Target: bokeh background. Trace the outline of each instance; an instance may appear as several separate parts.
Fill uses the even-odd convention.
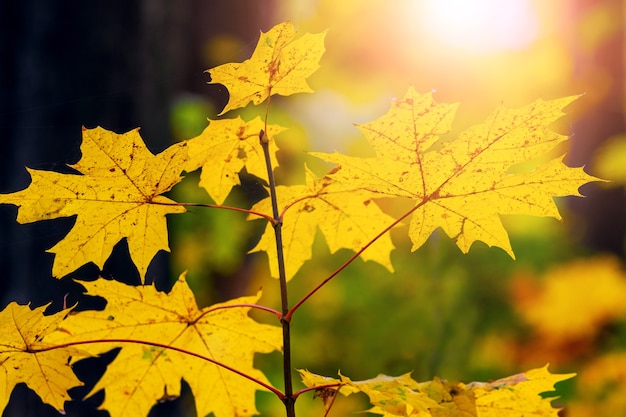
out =
[[[392,98],[402,96],[410,84],[422,92],[434,91],[436,101],[461,103],[455,126],[456,133],[484,119],[497,105],[520,106],[535,100],[582,94],[553,129],[572,135],[565,162],[613,182],[587,185],[580,192],[587,197],[557,199],[564,221],[505,216],[517,260],[479,243],[463,256],[444,234],[437,233],[418,251],[410,254],[405,229],[393,230],[395,274],[377,265],[357,261],[299,311],[294,322],[294,366],[334,377],[338,370],[356,380],[412,371],[415,379],[426,380],[436,375],[455,381],[490,380],[549,364],[551,372],[577,372],[579,377],[559,385],[566,417],[626,415],[626,279],[624,269],[626,214],[625,38],[626,6],[621,0],[392,0],[204,0],[48,1],[44,0],[0,1],[0,193],[23,189],[30,183],[24,167],[60,170],[80,159],[81,126],[99,125],[120,133],[139,126],[149,148],[156,153],[174,142],[196,136],[224,105],[229,94],[222,86],[209,84],[204,70],[219,64],[246,60],[254,48],[260,31],[290,19],[301,33],[328,30],[325,55],[310,82],[316,92],[272,101],[272,121],[291,127],[280,139],[282,167],[276,172],[283,184],[300,181],[306,149],[367,155],[367,145],[352,124],[370,121],[386,112]],[[267,259],[262,255],[244,255],[255,244],[263,225],[232,212],[204,209],[170,219],[172,254],[158,254],[148,273],[148,280],[165,291],[184,269],[201,306],[264,288],[264,304],[277,306],[277,283],[268,278]],[[60,308],[64,300],[89,304],[71,278],[94,279],[100,272],[90,265],[59,281],[50,277],[52,255],[44,253],[69,231],[73,218],[20,226],[15,223],[15,206],[0,206],[0,297],[3,306],[13,301]],[[350,256],[349,251],[331,254],[320,235],[311,260],[291,282],[290,298],[297,300]],[[4,416],[57,415],[23,385],[16,388]],[[101,273],[106,277],[136,284],[138,279],[122,241]],[[179,400],[155,406],[151,415],[196,416],[192,399],[183,382],[184,394]],[[244,178],[227,203],[248,205],[264,196],[252,178]],[[82,399],[111,357],[82,364],[78,370],[87,386],[72,393]],[[68,404],[69,416],[108,415],[95,409],[102,399],[102,392],[87,401]],[[210,201],[191,179],[172,190],[178,201]],[[367,407],[360,397],[337,400],[331,415],[344,415]],[[306,396],[298,400],[300,416],[323,416],[322,402]],[[278,357],[260,357],[258,362],[277,386],[281,386]],[[258,395],[262,415],[281,415],[281,404],[269,394]],[[250,107],[240,112],[249,119],[260,110]]]

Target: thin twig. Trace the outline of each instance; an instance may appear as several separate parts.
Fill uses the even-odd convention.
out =
[[[333,384],[319,385],[321,386],[308,387],[301,389],[294,393],[294,397],[297,397],[307,392],[314,391],[319,389],[330,388],[339,388],[344,384],[340,383],[331,383]]]
[[[282,318],[282,313],[276,310],[269,307],[264,306],[255,304],[242,303],[240,304],[232,304],[217,306],[203,311],[196,321],[200,318],[207,314],[221,309],[236,308],[252,308],[268,312],[273,314],[279,318]]]
[[[325,413],[323,417],[327,417],[336,399],[339,392],[339,388],[344,384],[341,383],[332,383],[334,384],[329,384],[305,388],[298,391],[294,394],[296,398],[303,393],[315,390],[314,399],[316,396],[321,399],[324,405],[325,409]],[[331,397],[330,404],[327,404],[328,392],[332,392]]]
[[[220,205],[205,203],[195,203],[177,202],[173,203],[163,202],[150,202],[150,204],[159,205],[175,206],[192,207],[202,207],[209,208],[222,209],[240,212],[264,218],[270,222],[274,224],[274,219],[272,216],[262,213],[247,209],[237,207]]]
[[[91,340],[72,342],[56,345],[38,349],[31,349],[30,352],[35,353],[49,351],[68,347],[88,344],[105,343],[130,343],[154,346],[175,351],[207,361],[227,370],[237,374],[269,390],[279,397],[282,400],[284,400],[285,395],[279,390],[268,384],[256,378],[245,373],[213,359],[195,352],[162,343],[131,339],[100,339],[98,340]]]
[[[292,307],[286,315],[285,319],[290,320],[297,309],[307,300],[355,260],[368,248],[380,238],[424,204],[422,203],[413,207],[408,211],[385,228],[372,239],[369,242],[356,252],[331,274],[323,281],[307,294]]]

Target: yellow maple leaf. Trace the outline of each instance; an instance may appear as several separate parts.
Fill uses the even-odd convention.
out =
[[[575,373],[565,374],[551,374],[546,366],[488,383],[476,383],[468,384],[464,389],[470,389],[475,394],[478,417],[524,417],[528,416],[557,417],[559,409],[551,406],[551,401],[559,397],[548,397],[539,395],[541,394],[554,391],[555,383],[575,377]]]
[[[226,308],[230,305],[253,304],[260,298],[260,294],[231,300],[227,302],[200,309],[182,274],[169,293],[158,292],[153,286],[129,286],[118,282],[101,279],[93,282],[81,282],[89,295],[104,297],[108,303],[103,311],[84,311],[68,316],[50,341],[58,343],[98,341],[102,343],[80,345],[94,356],[121,345],[121,350],[89,395],[103,389],[107,392],[102,407],[114,417],[147,415],[150,409],[158,400],[179,396],[181,377],[187,381],[194,396],[198,416],[212,413],[217,417],[249,416],[255,414],[255,391],[263,388],[254,382],[210,362],[170,349],[154,346],[150,342],[182,349],[220,362],[267,383],[265,376],[253,366],[255,353],[268,353],[282,348],[281,328],[255,322],[248,314],[250,306]],[[119,343],[120,339],[142,341],[146,343]]]
[[[549,125],[562,116],[562,109],[577,97],[572,97],[548,101],[539,101],[520,109],[499,108],[482,124],[469,128],[452,141],[440,141],[440,135],[449,131],[456,106],[436,103],[430,94],[419,94],[411,87],[403,99],[395,101],[388,113],[376,120],[359,127],[376,152],[376,158],[358,158],[337,154],[314,153],[314,155],[339,165],[332,177],[353,189],[368,190],[376,196],[399,197],[409,198],[415,201],[409,229],[414,251],[421,246],[436,228],[441,227],[466,254],[473,242],[481,240],[490,246],[498,246],[514,257],[507,234],[499,215],[520,214],[561,218],[553,200],[555,196],[579,195],[578,188],[587,182],[597,180],[578,168],[567,167],[559,158],[526,170],[511,171],[512,167],[540,157],[567,138],[548,129]]]
[[[331,378],[317,375],[305,370],[298,370],[306,387],[337,385],[334,389],[346,396],[360,392],[365,393],[374,407],[367,411],[385,416],[420,417],[520,417],[530,416],[557,417],[558,409],[552,407],[551,402],[555,397],[548,398],[539,394],[553,391],[556,383],[572,377],[576,374],[551,374],[545,367],[532,370],[488,383],[478,382],[467,384],[451,384],[438,378],[431,381],[418,383],[407,374],[395,377],[380,374],[375,378],[362,381],[354,381],[340,374],[340,379]]]
[[[397,377],[393,377],[385,375],[379,375],[374,378],[362,381],[353,381],[342,375],[341,378],[343,385],[342,389],[346,391],[346,395],[352,393],[363,392],[369,397],[370,402],[375,408],[368,410],[371,412],[384,415],[413,416],[418,417],[430,415],[430,410],[439,407],[438,403],[429,397],[428,394],[422,391],[420,384],[413,380],[408,373]]]
[[[23,223],[77,215],[76,223],[64,239],[48,251],[56,254],[52,270],[53,277],[62,277],[91,261],[101,269],[113,248],[121,239],[126,237],[131,257],[143,279],[149,264],[159,250],[169,251],[165,215],[185,212],[184,207],[176,206],[174,201],[159,195],[169,190],[181,179],[180,174],[187,159],[187,147],[185,143],[175,144],[155,156],[145,146],[137,129],[120,135],[99,127],[92,129],[83,129],[83,140],[81,146],[82,157],[78,163],[70,166],[83,175],[66,174],[29,169],[32,181],[27,189],[0,196],[0,204],[13,204],[19,206],[17,221]]]
[[[384,416],[396,416],[431,417],[434,409],[441,409],[440,403],[444,400],[433,394],[433,390],[424,389],[430,383],[419,383],[412,379],[409,373],[396,377],[381,375],[371,379],[360,381],[353,381],[349,378],[340,374],[340,380],[314,374],[306,370],[299,370],[304,386],[311,387],[338,384],[336,390],[345,396],[361,392],[368,396],[373,407],[367,411],[371,413],[380,414]]]
[[[225,113],[230,110],[244,107],[251,101],[255,104],[259,104],[274,94],[286,96],[301,92],[312,92],[305,79],[318,69],[320,59],[325,50],[323,43],[326,32],[315,34],[305,34],[297,40],[293,40],[296,33],[293,23],[283,22],[273,27],[266,33],[261,33],[258,43],[250,59],[240,63],[232,63],[221,65],[209,70],[212,83],[220,83],[226,86],[230,95],[229,100],[221,114]]]
[[[393,222],[393,218],[383,213],[373,201],[368,193],[353,191],[347,198],[341,186],[328,177],[319,179],[308,169],[306,175],[306,185],[278,186],[276,191],[279,207],[288,208],[283,219],[282,230],[286,276],[289,281],[306,261],[311,258],[313,241],[318,227],[322,232],[332,253],[344,248],[356,251],[366,244],[387,225]],[[366,251],[361,255],[364,261],[372,260],[379,263],[391,271],[393,270],[390,259],[390,253],[394,247],[389,234],[384,234],[374,245],[373,250]],[[269,223],[259,242],[250,252],[266,251],[270,260],[276,259],[277,251],[273,226]],[[271,200],[267,198],[252,206],[252,210],[263,213],[271,213]],[[270,262],[270,269],[273,277],[278,278],[278,268],[275,262]]]
[[[248,173],[267,180],[267,170],[263,150],[260,144],[259,133],[265,127],[259,116],[247,123],[238,116],[236,119],[210,120],[207,128],[198,136],[187,141],[190,158],[185,168],[188,173],[201,167],[200,186],[206,189],[209,194],[217,204],[222,204],[233,187],[240,184],[238,173],[245,166]],[[268,144],[272,166],[276,167],[278,163],[275,155],[278,149],[273,138],[285,129],[277,125],[268,125],[266,133],[270,139]]]
[[[0,332],[2,339],[0,346],[0,412],[6,407],[13,388],[19,383],[24,383],[38,395],[42,401],[51,405],[62,413],[64,409],[64,402],[71,399],[67,392],[71,388],[83,385],[74,374],[68,363],[70,358],[81,354],[75,349],[69,348],[62,348],[44,351],[37,351],[48,346],[44,339],[48,332],[55,330],[58,324],[66,316],[67,312],[63,311],[50,315],[44,315],[44,311],[48,306],[43,306],[33,309],[29,307],[12,302],[0,314]]]
[[[425,393],[420,390],[420,384],[413,380],[408,373],[397,377],[393,377],[385,375],[379,375],[375,378],[362,381],[353,381],[349,378],[340,374],[340,379],[331,378],[314,374],[306,370],[299,370],[304,386],[311,387],[338,384],[337,391],[346,396],[361,392],[365,393],[370,398],[370,402],[374,407],[367,412],[391,416],[398,416],[431,417],[430,409],[439,407],[438,403],[432,399]]]

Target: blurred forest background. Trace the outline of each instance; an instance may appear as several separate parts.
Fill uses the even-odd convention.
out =
[[[534,101],[584,93],[554,130],[573,135],[565,161],[612,182],[591,184],[580,189],[585,198],[557,199],[565,222],[521,217],[504,217],[517,258],[515,262],[502,251],[477,244],[463,256],[445,235],[435,233],[424,247],[411,255],[405,233],[394,231],[394,275],[377,265],[357,261],[305,306],[294,319],[294,366],[334,377],[339,369],[354,380],[410,372],[419,381],[439,377],[465,381],[494,379],[551,363],[551,372],[578,372],[578,377],[559,385],[568,417],[626,415],[626,277],[624,270],[626,219],[625,32],[626,6],[623,0],[436,0],[231,0],[19,1],[0,0],[0,193],[24,189],[30,181],[24,167],[62,171],[80,158],[81,126],[102,126],[120,133],[137,127],[154,154],[176,141],[196,136],[220,111],[229,96],[222,86],[208,84],[207,68],[248,58],[260,34],[281,21],[291,20],[301,33],[329,30],[320,70],[309,79],[315,94],[272,100],[272,120],[292,128],[279,138],[281,167],[277,174],[282,183],[298,182],[305,149],[367,154],[366,144],[352,124],[370,121],[386,112],[391,98],[402,95],[411,84],[420,92],[434,91],[436,101],[461,103],[456,122],[456,132],[481,121],[499,104],[514,108]],[[158,254],[146,279],[165,291],[185,268],[201,306],[264,288],[264,304],[278,304],[277,284],[269,279],[265,255],[245,255],[258,238],[263,226],[233,212],[202,210],[169,218],[172,254]],[[0,292],[2,308],[11,301],[36,305],[84,302],[80,287],[67,278],[94,279],[100,271],[89,265],[60,281],[50,277],[52,255],[44,253],[67,233],[74,219],[17,225],[14,206],[0,206]],[[295,301],[350,256],[346,251],[330,255],[322,238],[317,239],[314,256],[291,282],[291,298]],[[16,389],[3,417],[58,415],[22,385]],[[122,241],[102,272],[103,276],[135,284],[139,282]],[[188,389],[181,399],[155,406],[151,416],[196,416]],[[226,203],[249,204],[264,196],[254,181],[245,177]],[[78,399],[86,394],[104,364],[90,361],[78,369],[87,386],[72,393]],[[93,410],[102,399],[102,392],[84,403],[68,404],[69,416],[108,415]],[[172,190],[177,201],[208,200],[192,181]],[[298,400],[300,416],[322,416],[322,401],[304,398]],[[359,398],[338,400],[331,415],[342,415],[365,408]],[[281,403],[268,394],[260,393],[262,415],[281,415]],[[281,386],[277,356],[258,360],[275,385]],[[248,108],[240,113],[247,118],[259,109]]]

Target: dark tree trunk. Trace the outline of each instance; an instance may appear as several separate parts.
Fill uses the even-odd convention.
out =
[[[38,169],[68,171],[65,165],[77,162],[80,157],[81,126],[91,127],[100,126],[121,133],[140,126],[142,136],[152,152],[159,152],[171,143],[169,116],[172,99],[186,90],[206,95],[211,93],[201,57],[201,47],[207,39],[221,32],[227,32],[245,39],[256,40],[259,29],[268,29],[269,3],[252,0],[182,0],[178,1],[156,0],[92,1],[0,0],[0,194],[27,188],[30,180],[24,166]],[[73,223],[72,218],[19,226],[15,221],[16,207],[0,204],[0,309],[12,301],[37,306],[53,301],[53,309],[62,306],[66,295],[68,304],[74,304],[80,296],[81,288],[67,280],[51,279],[52,254],[44,253],[65,235]],[[21,386],[14,393],[4,416],[58,416],[51,407],[43,405],[32,392]],[[137,276],[126,271],[131,267],[124,242],[116,249],[103,274],[123,281],[139,283]],[[170,278],[165,256],[158,256],[148,272],[147,281],[168,282]],[[69,405],[68,415],[107,415],[93,411],[103,396],[99,393],[93,402]],[[101,363],[79,369],[89,386],[101,371],[94,371]],[[89,266],[79,270],[73,277],[93,278],[100,272]],[[177,415],[170,405],[151,415]],[[80,397],[89,390],[81,389],[76,394]]]
[[[626,11],[624,2],[620,0],[577,0],[570,5],[571,19],[571,44],[574,49],[574,81],[579,85],[585,85],[589,88],[582,100],[592,104],[576,121],[572,129],[574,134],[570,152],[567,159],[568,164],[575,166],[585,165],[589,173],[594,174],[593,155],[600,145],[611,137],[626,132],[626,117],[625,54],[625,34],[623,24],[617,26],[613,32],[592,48],[587,47],[588,41],[582,33],[583,19],[589,16],[593,8],[604,7],[610,8],[610,14],[623,22]],[[584,243],[590,250],[613,253],[623,258],[625,254],[626,222],[626,198],[623,187],[606,187],[592,184],[582,188],[587,199],[572,199],[572,207],[577,217],[570,222],[578,229],[574,233],[582,238]]]

